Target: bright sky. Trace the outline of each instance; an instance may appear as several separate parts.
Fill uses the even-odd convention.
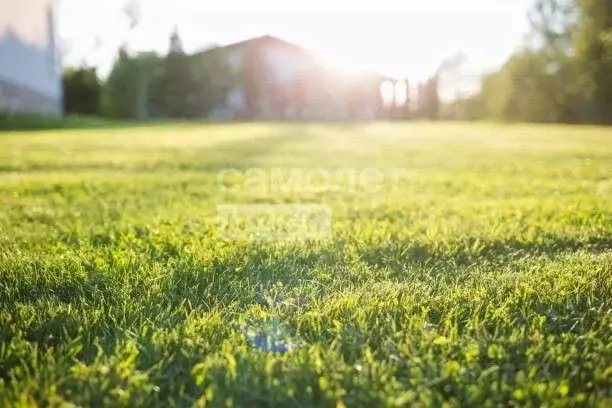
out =
[[[132,49],[167,52],[169,32],[177,25],[187,51],[195,51],[213,43],[222,45],[265,34],[271,34],[331,57],[353,68],[371,69],[392,76],[422,79],[435,70],[442,60],[461,51],[467,58],[464,75],[476,74],[500,65],[521,42],[527,28],[526,12],[533,0],[379,0],[375,1],[357,0],[311,0],[303,4],[284,0],[224,0],[218,3],[201,0],[141,0],[141,22],[132,34],[129,33],[127,20],[122,12],[126,0],[60,0],[60,31],[68,46],[64,63],[77,64],[83,61],[100,66],[102,73],[108,72],[118,46],[129,38]],[[344,7],[350,7],[351,12],[341,11]]]

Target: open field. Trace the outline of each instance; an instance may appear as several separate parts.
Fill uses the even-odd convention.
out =
[[[304,406],[344,407],[407,406],[610,406],[612,402],[612,128],[446,124],[366,125],[244,125],[183,125],[134,128],[0,134],[0,406],[61,406],[64,401],[81,406]],[[216,220],[218,204],[323,204],[332,211],[332,237],[303,243],[293,230],[278,239],[228,240],[221,235]],[[278,330],[288,352],[267,351],[248,335]]]

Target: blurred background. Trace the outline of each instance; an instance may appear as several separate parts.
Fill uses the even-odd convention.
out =
[[[75,0],[0,0],[0,109],[3,118],[18,115],[40,115],[101,117],[116,120],[149,120],[154,119],[356,121],[387,120],[487,120],[578,123],[612,123],[612,2],[597,0],[520,0],[512,2],[478,0],[413,2],[401,6],[388,1],[351,3],[351,12],[321,1],[293,7],[277,1],[251,3],[233,0],[217,6],[191,0],[117,0],[86,2]]]

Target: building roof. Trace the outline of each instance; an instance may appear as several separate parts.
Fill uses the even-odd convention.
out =
[[[310,51],[302,47],[292,43],[286,41],[274,36],[268,35],[261,36],[250,38],[245,40],[230,44],[221,46],[215,46],[211,48],[206,49],[196,53],[195,55],[201,55],[210,53],[216,51],[229,51],[251,45],[255,45],[267,43],[279,44],[279,45],[292,48],[298,51],[306,53],[312,53]]]
[[[262,35],[264,36],[254,37],[238,42],[222,46],[216,46],[196,53],[195,56],[203,56],[214,53],[221,52],[227,52],[244,47],[261,45],[266,44],[274,44],[302,54],[308,55],[314,58],[318,58],[318,53],[293,43],[287,41],[275,36],[269,35]],[[376,78],[382,81],[387,80],[392,81],[396,79],[370,70],[359,70],[359,74],[372,78]]]

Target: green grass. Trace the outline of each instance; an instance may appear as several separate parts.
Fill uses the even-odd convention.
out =
[[[612,130],[592,127],[512,126],[448,124],[364,125],[184,125],[141,128],[0,134],[0,406],[189,406],[297,407],[452,406],[610,406],[612,402]],[[217,204],[328,204],[333,214],[333,238],[314,242],[222,240],[215,225]],[[287,177],[293,171],[377,168],[398,178],[375,192],[346,181],[330,187],[299,184],[284,190],[273,180],[249,185],[235,172],[231,191],[220,187],[218,173],[230,167],[242,174],[255,167],[268,176],[275,168]],[[301,347],[284,354],[256,349],[241,332],[248,323],[260,328],[277,325]]]
[[[69,129],[84,129],[98,127],[113,127],[126,126],[120,122],[110,120],[96,117],[80,116],[69,116],[65,117],[53,116],[46,116],[26,114],[9,114],[0,112],[0,131],[25,131]]]

